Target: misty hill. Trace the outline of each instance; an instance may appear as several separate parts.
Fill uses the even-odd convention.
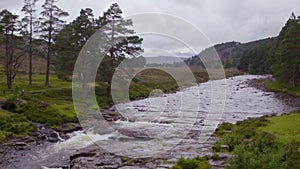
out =
[[[199,56],[205,56],[214,50],[218,53],[223,64],[226,68],[233,67],[238,67],[241,58],[244,54],[246,51],[250,51],[262,46],[266,46],[266,44],[270,44],[274,42],[276,42],[277,38],[273,38],[268,38],[250,42],[246,43],[234,42],[228,42],[220,44],[218,44],[204,50],[197,55],[192,57],[185,60],[188,65],[191,66],[199,66],[199,65],[204,67],[202,62],[199,58]],[[267,50],[269,49],[264,49]]]

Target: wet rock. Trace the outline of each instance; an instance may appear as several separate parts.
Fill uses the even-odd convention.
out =
[[[146,169],[148,168],[136,166],[124,166],[119,168],[120,169]]]
[[[111,111],[108,109],[103,109],[102,108],[101,113],[103,117],[106,121],[111,122],[119,120],[123,120],[124,121],[128,119],[125,118],[119,113],[115,111]]]
[[[78,123],[66,123],[68,124],[64,124],[56,128],[55,130],[59,132],[66,133],[64,134],[71,133],[77,131],[83,130],[82,129],[82,128],[80,124]]]
[[[224,150],[230,151],[229,150],[229,146],[227,145],[221,145],[221,149]]]
[[[54,167],[65,166],[56,163],[68,163],[72,169],[106,169],[108,168],[115,169],[119,168],[124,169],[138,169],[167,168],[177,161],[181,157],[187,158],[188,157],[192,158],[199,155],[200,157],[207,156],[211,157],[210,162],[214,168],[224,168],[225,165],[224,160],[232,157],[227,154],[219,154],[219,159],[215,161],[212,160],[213,153],[211,152],[213,144],[219,139],[215,137],[211,137],[205,142],[199,142],[200,137],[206,135],[210,136],[209,132],[203,132],[202,124],[210,127],[216,125],[205,122],[206,114],[206,99],[211,99],[206,92],[203,95],[203,101],[200,105],[199,117],[193,127],[190,131],[181,142],[168,151],[151,158],[139,159],[123,158],[120,156],[107,152],[95,145],[87,146],[76,152],[63,146],[68,152],[59,151],[65,160],[59,159],[61,156],[56,157],[50,150],[49,155],[51,157],[46,159],[48,163],[55,163]],[[93,129],[94,134],[110,134],[114,135],[107,140],[106,144],[110,144],[110,139],[114,143],[123,139],[133,140],[133,144],[139,138],[145,138],[149,139],[149,136],[156,136],[161,131],[165,131],[161,127],[170,126],[155,123],[149,124],[154,126],[154,128],[149,128],[148,122],[158,118],[150,118],[146,112],[142,112],[130,111],[138,108],[135,110],[144,109],[143,104],[135,106],[123,108],[129,112],[128,119],[119,114],[115,109],[108,109],[103,112],[104,119],[100,118],[107,124],[112,124],[113,130],[107,130],[100,120],[93,118],[99,116],[98,112],[88,120],[88,124],[83,128]],[[251,111],[248,111],[253,109],[248,107],[251,102],[248,103],[246,97],[246,101],[240,102],[244,97],[254,95],[255,102],[253,103],[261,103],[260,99],[264,99],[267,95],[263,95],[263,92],[258,92],[255,96],[252,88],[244,88],[247,84],[243,81],[247,78],[242,78],[229,83],[231,91],[228,98],[232,98],[229,103],[230,111],[226,112],[220,121],[232,122],[233,123],[254,116]],[[45,137],[56,139],[65,135],[61,134],[67,132],[63,127],[55,130],[60,134],[53,134],[53,130],[46,129],[45,126],[38,126],[39,132],[35,135],[44,139],[43,141],[39,139],[36,147],[32,146],[22,146],[32,148],[33,149],[19,151],[14,146],[9,146],[15,150],[9,152],[9,156],[4,156],[0,152],[0,168],[6,168],[13,163],[6,157],[13,157],[13,162],[26,164],[31,163],[29,154],[42,150],[49,145],[57,145],[47,142]],[[172,106],[163,117],[166,121],[178,118],[178,115],[174,115]],[[144,123],[117,123],[112,121],[135,121],[135,119]],[[276,104],[269,102],[265,102],[270,108],[270,112],[277,112],[278,110],[271,109]],[[179,101],[175,99],[173,103],[171,99],[168,106],[177,105]],[[112,132],[116,130],[129,137],[120,136]],[[170,134],[166,139],[176,138],[176,134]],[[281,99],[287,101],[290,99],[280,95]],[[153,110],[153,116],[158,117],[158,113]],[[28,145],[32,144],[20,139],[17,142],[26,142]],[[178,124],[187,122],[185,121],[177,121]],[[3,154],[7,154],[5,149],[2,149]],[[72,139],[78,139],[76,134]],[[287,105],[284,109],[291,109]],[[255,116],[266,115],[262,113]],[[274,95],[268,97],[274,99]],[[3,166],[1,163],[8,163]],[[231,110],[235,108],[237,112]],[[144,144],[149,144],[145,140]],[[166,148],[171,144],[166,144]],[[259,107],[263,104],[257,104]],[[234,120],[233,115],[237,117]],[[28,155],[23,157],[24,153]],[[244,95],[249,93],[252,95]],[[236,89],[241,91],[234,91]],[[143,121],[139,119],[141,117]]]
[[[39,107],[43,108],[49,106],[49,104],[45,102],[41,102],[39,105]]]
[[[58,164],[54,164],[48,167],[42,166],[41,169],[69,169],[69,166],[62,166]]]
[[[93,157],[97,154],[96,153],[90,152],[84,152],[77,154],[73,155],[70,157],[70,161],[74,161],[73,160],[78,158],[81,157]]]
[[[52,142],[50,143],[55,143],[61,140],[57,137],[55,139],[54,137],[50,137],[46,139],[48,140],[46,141]]]
[[[93,145],[78,153],[70,157],[70,168],[73,169],[83,169],[81,168],[88,169],[115,169],[120,168],[121,162],[122,164],[121,158],[117,156],[107,152],[100,148],[94,145]]]
[[[148,135],[142,131],[137,131],[126,129],[119,129],[118,131],[122,134],[128,136],[128,137],[141,138],[149,138],[149,135]]]
[[[23,142],[16,142],[16,144],[15,142],[13,146],[27,146],[27,143]]]

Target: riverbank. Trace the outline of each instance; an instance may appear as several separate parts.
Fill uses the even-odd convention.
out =
[[[213,151],[216,155],[216,160],[218,157],[217,153],[223,153],[232,154],[234,157],[224,162],[228,169],[253,168],[280,169],[300,168],[299,158],[300,160],[300,129],[299,125],[300,119],[300,111],[296,111],[280,116],[268,116],[241,121],[234,125],[227,123],[220,125],[214,134],[222,139],[216,142],[213,148]]]
[[[27,77],[21,74],[17,78],[16,88],[12,91],[5,90],[5,78],[2,78],[0,90],[3,91],[0,95],[0,107],[6,108],[6,100],[15,97],[16,100],[12,103],[16,106],[8,110],[0,109],[0,142],[2,142],[0,149],[2,159],[0,163],[4,166],[19,157],[25,152],[19,150],[28,150],[29,153],[41,145],[45,146],[54,144],[60,141],[69,139],[71,137],[70,133],[81,130],[81,128],[77,120],[76,114],[73,107],[72,99],[71,82],[64,81],[60,80],[55,77],[51,78],[52,85],[47,88],[43,87],[43,75],[35,75],[34,80],[34,86],[29,86],[25,83]],[[132,82],[130,90],[130,95],[132,100],[148,97],[150,92],[154,89],[159,89],[166,93],[171,93],[179,90],[174,80],[164,73],[149,71],[143,72],[136,77],[137,79]],[[120,120],[126,120],[116,112],[108,110],[112,103],[111,98],[106,98],[106,84],[97,84],[96,89],[96,95],[99,106],[103,108],[102,114],[108,122]],[[194,70],[195,76],[198,82],[202,83],[208,80],[207,72],[200,70]],[[226,71],[226,75],[230,77],[241,74],[238,70],[232,69]],[[19,93],[21,89],[25,91],[23,96]],[[172,70],[176,72],[181,70]],[[182,73],[182,78],[184,77],[184,73]]]
[[[107,135],[101,135],[90,133],[75,132],[69,135],[70,139],[56,143],[45,142],[45,144],[26,147],[11,154],[17,154],[10,160],[10,164],[27,167],[28,163],[28,159],[31,159],[31,165],[53,167],[60,166],[63,168],[69,166],[88,166],[88,168],[99,168],[99,159],[111,159],[112,162],[119,167],[126,167],[131,166],[137,168],[167,168],[173,166],[180,157],[188,158],[186,157],[209,156],[210,159],[215,155],[210,152],[211,148],[218,139],[214,137],[208,139],[205,143],[199,144],[199,138],[201,138],[202,129],[210,124],[203,122],[206,116],[206,112],[210,109],[210,92],[211,82],[201,84],[197,87],[188,88],[176,93],[168,94],[169,106],[163,116],[158,114],[161,112],[154,107],[150,110],[146,111],[143,105],[147,105],[147,100],[138,100],[132,105],[123,105],[131,110],[125,117],[129,117],[129,121],[121,121],[112,124],[124,135],[119,135],[117,131]],[[190,131],[186,137],[176,146],[171,150],[159,155],[154,158],[143,158],[139,160],[125,156],[112,155],[106,151],[101,149],[91,141],[87,140],[90,137],[98,139],[102,145],[116,145],[127,144],[125,140],[129,140],[128,145],[133,149],[140,149],[140,146],[150,146],[154,148],[166,148],[170,145],[158,143],[153,145],[143,141],[141,145],[132,144],[128,138],[142,137],[146,139],[149,136],[165,131],[165,127],[174,123],[174,107],[171,105],[177,105],[180,97],[184,92],[191,100],[188,102],[192,104],[197,100],[190,98],[197,98],[201,99],[198,105],[201,111],[197,119],[187,116],[183,119],[178,121],[182,127],[178,130]],[[251,88],[247,88],[245,81],[257,77],[255,76],[237,76],[232,78],[227,79],[227,105],[224,114],[221,119],[214,119],[212,123],[223,121],[232,122],[244,120],[248,117],[258,117],[278,111],[281,112],[286,112],[291,109],[283,105],[267,93]],[[190,127],[185,121],[196,121],[193,129],[183,128],[183,126]],[[222,168],[220,161],[212,161],[213,167]],[[152,98],[160,102],[167,97]],[[219,158],[228,158],[226,154],[220,154]],[[198,107],[193,106],[188,108],[190,111]],[[104,162],[103,162],[103,166],[112,166]],[[253,113],[250,109],[260,113]],[[198,90],[202,91],[197,96]],[[149,117],[149,111],[153,114]],[[138,123],[134,119],[140,119]],[[70,157],[74,157],[70,163]],[[122,162],[122,158],[127,160]],[[30,166],[31,169],[35,167]]]
[[[300,109],[300,88],[294,88],[290,85],[284,84],[282,84],[277,81],[270,75],[265,78],[261,79],[254,79],[247,81],[247,85],[250,87],[253,87],[266,92],[271,92],[275,94],[277,98],[281,100],[286,103],[286,104],[295,107],[299,107]]]
[[[35,75],[34,79],[33,86],[28,86],[26,83],[27,76],[21,75],[17,76],[18,82],[14,85],[18,86],[12,91],[7,91],[5,88],[4,73],[0,75],[1,79],[0,84],[0,91],[4,91],[0,95],[0,142],[12,137],[30,136],[33,132],[39,132],[39,127],[34,124],[40,124],[47,128],[56,130],[58,133],[63,128],[67,127],[70,131],[78,129],[77,125],[73,128],[74,124],[78,124],[77,117],[73,106],[72,97],[72,82],[63,81],[54,77],[51,78],[52,85],[49,88],[43,87],[43,75]],[[130,100],[136,100],[141,99],[149,96],[149,95],[155,88],[165,93],[170,93],[180,90],[172,77],[165,73],[155,70],[149,71],[139,73],[130,85]],[[96,98],[100,107],[106,109],[107,109],[113,105],[112,99],[106,97],[106,84],[100,83],[96,85]],[[203,70],[193,70],[198,83],[202,83],[208,81],[208,74]],[[230,69],[225,71],[228,78],[230,77],[242,74],[235,69]],[[109,113],[103,114],[109,122],[110,121],[117,117],[109,117]],[[181,78],[185,79],[185,74],[181,72]],[[179,72],[182,70],[173,68],[175,70],[169,70]],[[24,95],[21,95],[21,90],[25,90]],[[13,101],[6,102],[11,99]]]
[[[271,116],[266,116],[258,118],[253,118],[238,122],[237,124],[224,123],[219,126],[214,135],[221,139],[214,144],[213,151],[217,160],[218,158],[218,153],[224,153],[231,154],[234,156],[223,163],[228,169],[253,168],[261,168],[272,169],[276,168],[281,169],[300,168],[300,126],[299,128],[300,120],[300,109],[277,117],[275,114]],[[271,76],[261,79],[252,79],[246,82],[248,85],[257,89],[270,92],[275,92],[276,98],[282,100],[285,104],[299,108],[300,104],[299,97],[294,93],[299,90],[290,88],[286,89],[287,85],[279,85]]]

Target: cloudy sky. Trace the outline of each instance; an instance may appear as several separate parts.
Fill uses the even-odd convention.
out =
[[[177,16],[184,19],[194,25],[203,32],[212,44],[230,41],[248,42],[254,40],[269,37],[277,36],[282,27],[293,11],[300,16],[300,0],[234,0],[182,0],[117,0],[113,1],[107,0],[60,0],[57,5],[69,12],[70,16],[65,20],[72,21],[79,13],[80,9],[88,7],[93,9],[96,16],[101,15],[108,6],[114,2],[117,2],[121,7],[125,16],[148,12],[160,12]],[[23,0],[0,0],[0,8],[12,11],[18,14],[23,4]],[[40,0],[40,4],[44,2],[44,0]]]

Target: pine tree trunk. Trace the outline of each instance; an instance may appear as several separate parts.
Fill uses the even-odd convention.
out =
[[[11,73],[12,69],[12,57],[10,55],[10,50],[9,37],[7,32],[6,31],[5,38],[6,38],[5,43],[5,47],[6,63],[5,67],[6,71],[6,75],[7,85],[8,89],[12,89],[12,77],[11,75],[12,71]]]
[[[32,31],[33,33],[32,28],[33,30],[32,26],[33,22],[32,24],[32,17],[31,15],[30,26],[30,35],[29,39],[30,37],[29,42],[29,84],[31,87],[32,83],[32,57],[33,53],[32,48],[32,38],[33,34]]]
[[[107,90],[107,94],[106,96],[108,99],[111,95],[111,82],[108,82]]]
[[[32,52],[30,48],[30,53],[29,60],[30,58],[29,63],[29,84],[31,87],[32,83]]]
[[[13,82],[12,75],[12,56],[8,55],[7,60],[7,83],[8,89],[12,89],[12,80]]]
[[[50,69],[50,44],[48,44],[47,60],[46,70],[46,74],[45,85],[47,87],[49,87],[49,83]]]
[[[47,57],[46,73],[45,86],[48,87],[49,87],[49,83],[50,71],[50,62],[51,52],[51,48],[52,32],[52,21],[53,17],[51,12],[49,20],[50,22],[49,29],[50,27],[48,34],[48,41],[47,48],[48,46]]]
[[[298,87],[299,85],[299,69],[297,64],[294,71],[293,79],[293,83],[294,87]]]

